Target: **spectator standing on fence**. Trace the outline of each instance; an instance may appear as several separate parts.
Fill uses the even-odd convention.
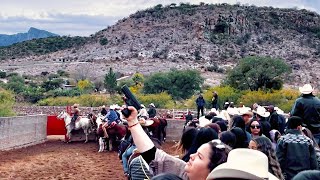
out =
[[[189,109],[188,113],[185,118],[186,118],[185,127],[188,123],[188,122],[193,120],[193,116],[191,111]]]
[[[293,116],[288,119],[286,135],[282,136],[278,141],[278,145],[277,147],[276,154],[280,164],[282,170],[285,176],[286,180],[290,180],[297,174],[302,171],[306,170],[310,170],[317,169],[317,162],[316,158],[315,149],[312,144],[313,143],[311,139],[303,135],[301,131],[302,129],[302,120],[299,116]]]
[[[299,88],[299,92],[300,91],[302,95],[296,100],[291,112],[291,115],[301,117],[303,120],[303,125],[310,129],[314,136],[314,137],[319,145],[320,143],[320,100],[316,97],[313,94],[314,89],[313,88],[310,84],[305,84],[304,86]]]
[[[150,103],[152,104],[149,104],[149,108],[148,112],[149,118],[154,118],[155,117],[157,112],[156,111],[154,103]]]
[[[217,111],[219,109],[218,102],[218,95],[216,91],[213,92],[212,103],[212,108],[215,108]]]
[[[200,94],[198,98],[196,99],[197,111],[197,118],[198,120],[200,116],[200,112],[201,112],[201,116],[205,115],[204,114],[204,111],[205,101],[202,95]]]

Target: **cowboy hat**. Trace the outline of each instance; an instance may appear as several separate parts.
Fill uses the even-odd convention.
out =
[[[227,110],[228,114],[232,116],[240,114],[239,113],[239,112],[237,108],[228,107]]]
[[[113,105],[115,109],[120,109],[121,107],[117,104],[115,104]]]
[[[144,120],[142,117],[143,121],[144,122],[140,122],[141,126],[149,126],[153,124],[155,122],[152,120]]]
[[[274,107],[274,110],[278,113],[276,114],[284,115],[285,114],[283,110],[282,110],[278,107]]]
[[[270,116],[270,112],[267,112],[265,108],[261,106],[258,106],[256,110],[252,111],[255,113],[263,117],[269,117]]]
[[[149,106],[155,107],[154,103],[150,103]]]
[[[203,116],[199,118],[199,127],[204,127],[212,122],[208,119],[204,117],[206,116]]]
[[[141,106],[142,108],[146,108],[145,107],[142,103]]]
[[[214,114],[219,115],[219,111],[216,110],[216,108],[212,108],[209,113],[216,113]]]
[[[115,109],[115,105],[110,105],[109,109],[115,110],[113,109]]]
[[[238,108],[239,114],[239,115],[243,116],[241,115],[246,115],[253,116],[253,113],[251,112],[251,108],[247,107],[241,107],[243,108]]]
[[[268,157],[263,153],[257,150],[239,148],[230,151],[228,155],[227,162],[219,165],[208,175],[207,180],[223,178],[225,179],[230,178],[230,179],[235,178],[254,180],[262,180],[266,179],[273,180],[278,180],[278,178],[268,172]]]
[[[303,87],[299,87],[299,91],[303,94],[309,94],[313,92],[314,91],[313,87],[309,84],[305,84]]]
[[[105,108],[105,105],[104,105],[100,108]]]
[[[79,107],[79,104],[76,104],[76,102],[73,106],[74,108]]]

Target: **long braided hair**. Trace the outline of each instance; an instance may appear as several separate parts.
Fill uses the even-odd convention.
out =
[[[266,137],[261,136],[251,140],[257,144],[257,150],[261,151],[262,152],[268,157],[269,167],[269,172],[276,176],[278,179],[283,180],[285,179],[282,173],[280,165],[275,154],[275,151],[273,150],[271,141]]]

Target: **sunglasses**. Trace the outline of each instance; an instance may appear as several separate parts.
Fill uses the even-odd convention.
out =
[[[251,125],[250,127],[253,129],[260,129],[262,127],[259,125]]]
[[[216,148],[221,149],[225,149],[225,145],[223,144],[221,140],[217,139],[215,139],[211,141],[214,145]]]

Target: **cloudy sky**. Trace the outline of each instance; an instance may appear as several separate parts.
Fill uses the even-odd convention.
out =
[[[199,4],[200,2],[211,3],[229,3],[233,4],[237,3],[261,6],[268,6],[292,8],[292,7],[308,9],[320,13],[320,0],[210,0],[212,1],[204,0],[120,0],[50,0],[0,0],[0,5],[1,9],[0,14],[0,34],[13,34],[21,32],[25,32],[31,27],[42,29],[62,35],[69,35],[74,36],[78,35],[83,36],[87,36],[107,27],[108,25],[112,25],[118,20],[128,16],[138,10],[142,10],[146,8],[152,7],[160,3],[164,5],[173,3],[188,2],[194,4]]]

